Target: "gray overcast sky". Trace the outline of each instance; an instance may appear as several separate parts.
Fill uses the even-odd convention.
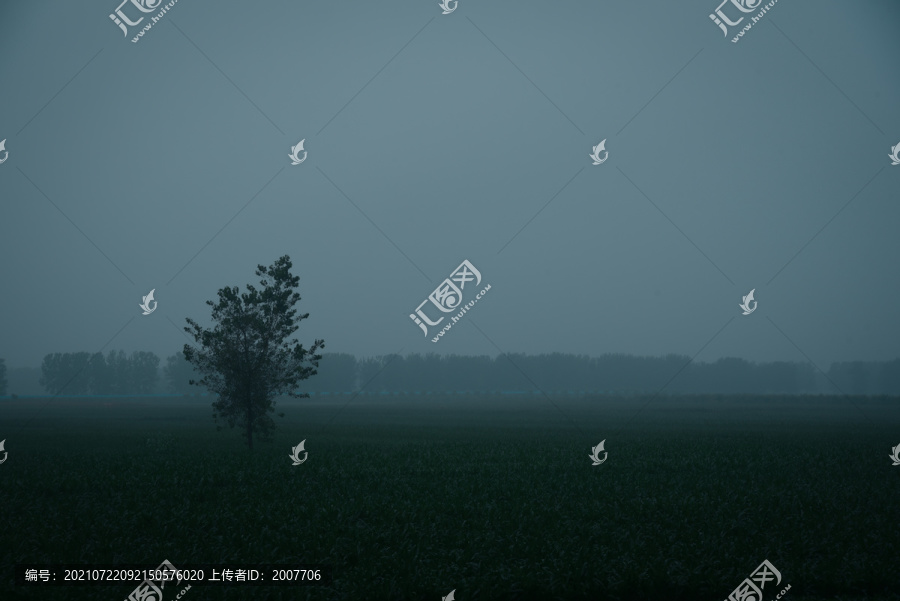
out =
[[[810,359],[823,368],[839,360],[886,360],[900,356],[900,321],[897,317],[900,171],[887,156],[900,138],[900,3],[779,0],[736,44],[729,41],[754,12],[726,37],[710,18],[719,1],[459,1],[455,12],[443,16],[437,1],[179,1],[136,43],[129,41],[156,11],[125,35],[110,19],[120,0],[31,2],[0,1],[0,134],[10,155],[0,168],[0,354],[11,367],[38,365],[47,352],[150,349],[163,357],[181,349],[185,316],[209,324],[208,300],[223,286],[256,283],[254,268],[289,253],[300,278],[301,311],[311,313],[297,334],[304,343],[324,337],[327,352],[495,354],[501,352],[687,354],[705,362],[730,355],[757,361]],[[408,316],[464,258],[472,262],[492,289],[438,343],[432,343]],[[609,159],[596,167],[587,155],[604,138]],[[137,305],[152,288],[159,308],[145,317]],[[737,305],[752,288],[759,308],[745,317]],[[308,159],[295,167],[287,154],[303,138]],[[129,2],[121,11],[133,21],[143,14]],[[730,3],[721,10],[733,20],[742,14]]]

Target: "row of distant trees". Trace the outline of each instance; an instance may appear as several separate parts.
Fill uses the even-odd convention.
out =
[[[427,354],[393,355],[359,358],[349,354],[332,353],[323,355],[316,375],[302,383],[302,390],[310,392],[349,392],[364,390],[372,392],[553,390],[582,391],[655,391],[665,387],[665,391],[688,393],[794,393],[900,394],[900,359],[887,362],[834,362],[824,375],[807,363],[778,362],[756,363],[729,357],[712,363],[689,362],[688,356],[644,357],[616,354],[595,357],[567,354],[468,356]],[[181,353],[170,355],[162,365],[159,357],[150,352],[140,351],[128,354],[120,350],[107,353],[53,353],[44,358],[37,380],[44,392],[52,394],[148,394],[153,393],[198,394],[207,390],[188,384],[191,379],[200,379]],[[9,377],[16,383],[27,381],[30,368],[13,369],[8,377],[5,360],[0,359],[0,395],[7,395]]]
[[[390,355],[359,359],[347,354],[324,354],[316,376],[303,383],[303,389],[310,392],[373,391],[573,391],[617,391],[654,392],[663,388],[670,392],[693,393],[801,393],[900,394],[900,359],[887,362],[834,362],[824,375],[808,363],[780,362],[756,363],[737,358],[724,358],[712,363],[691,362],[689,356],[672,354],[662,357],[645,357],[621,354],[608,354],[599,357],[554,353],[536,355],[510,354],[493,357],[426,354]]]
[[[91,354],[86,352],[48,354],[44,357],[41,367],[40,383],[48,393],[55,394],[65,393],[74,395],[85,394],[147,394],[154,391],[159,377],[158,371],[159,359],[153,352],[135,351],[128,355],[122,350],[109,352],[105,357],[102,353]]]
[[[129,355],[120,350],[110,352],[105,356],[101,353],[92,354],[85,352],[49,354],[44,357],[40,370],[39,382],[45,391],[51,394],[86,395],[111,395],[150,394],[160,392],[161,388],[171,393],[188,394],[202,392],[196,387],[191,387],[188,382],[195,376],[189,363],[179,354],[169,356],[162,371],[163,387],[160,386],[160,358],[152,352],[136,351]]]
[[[44,358],[40,368],[23,367],[10,369],[8,375],[4,359],[0,358],[0,396],[11,393],[37,395],[45,393],[71,395],[120,395],[166,393],[193,395],[206,392],[206,388],[189,385],[190,379],[200,379],[181,353],[171,354],[162,365],[159,357],[152,352],[140,351],[128,354],[120,350],[110,352],[106,355],[99,353],[92,354],[85,352],[48,354]]]

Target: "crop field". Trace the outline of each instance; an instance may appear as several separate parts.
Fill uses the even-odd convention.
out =
[[[0,438],[6,438],[7,461],[0,466],[0,566],[0,599],[123,601],[134,588],[133,582],[112,586],[44,587],[13,586],[14,563],[175,564],[318,564],[332,566],[333,582],[317,586],[193,586],[182,599],[439,600],[455,589],[455,599],[722,601],[766,559],[781,572],[782,582],[765,588],[765,601],[790,584],[783,600],[900,600],[900,466],[891,466],[890,448],[900,443],[900,399],[853,397],[711,397],[576,396],[424,395],[280,400],[276,410],[286,412],[271,442],[256,442],[251,453],[234,430],[215,431],[208,399],[0,399]],[[290,451],[303,439],[309,456],[302,465],[292,466]],[[594,467],[588,454],[603,439],[608,460]]]

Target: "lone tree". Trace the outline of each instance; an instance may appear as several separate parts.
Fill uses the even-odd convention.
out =
[[[310,314],[298,315],[293,306],[302,298],[296,291],[300,277],[290,275],[292,264],[288,255],[284,255],[269,267],[258,266],[256,275],[262,277],[260,290],[248,284],[248,293],[239,294],[238,287],[219,289],[219,303],[207,302],[212,308],[212,318],[216,325],[212,330],[205,329],[190,318],[186,320],[190,326],[184,328],[197,342],[199,349],[186,344],[183,350],[185,358],[202,377],[199,381],[191,380],[190,384],[204,386],[219,397],[213,404],[215,419],[223,418],[231,428],[238,424],[252,451],[254,432],[261,438],[268,438],[275,425],[269,413],[274,413],[274,398],[282,393],[297,398],[308,398],[309,394],[296,392],[298,383],[317,373],[318,361],[323,357],[316,352],[324,347],[324,340],[316,340],[308,350],[296,340],[286,340]]]

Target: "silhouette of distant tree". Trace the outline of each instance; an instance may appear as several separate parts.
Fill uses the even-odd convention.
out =
[[[878,378],[878,390],[882,393],[894,395],[900,395],[900,358],[895,360],[883,363],[879,369]]]
[[[56,395],[65,392],[72,395],[87,394],[90,389],[90,382],[88,370],[90,354],[86,352],[76,353],[55,353],[46,355],[42,361],[40,383],[47,392]]]
[[[837,362],[832,364],[827,373],[830,380],[843,392],[849,394],[870,394],[879,392],[876,387],[884,372],[881,364],[858,361],[851,362]]]
[[[168,356],[163,371],[167,390],[172,393],[186,395],[191,395],[199,391],[196,388],[191,386],[191,379],[201,377],[194,369],[191,363],[185,359],[183,352]]]
[[[129,358],[131,380],[132,382],[131,389],[134,393],[143,394],[148,394],[153,392],[156,387],[159,376],[159,372],[158,367],[161,359],[153,353],[145,351],[134,351]]]
[[[107,356],[107,368],[106,372],[109,378],[109,390],[111,394],[119,394],[123,395],[127,394],[133,390],[134,381],[132,369],[125,351],[120,350],[118,351],[110,351]]]
[[[90,387],[91,392],[95,394],[111,394],[113,389],[114,383],[109,369],[106,360],[101,352],[97,352],[90,356],[88,368]]]

